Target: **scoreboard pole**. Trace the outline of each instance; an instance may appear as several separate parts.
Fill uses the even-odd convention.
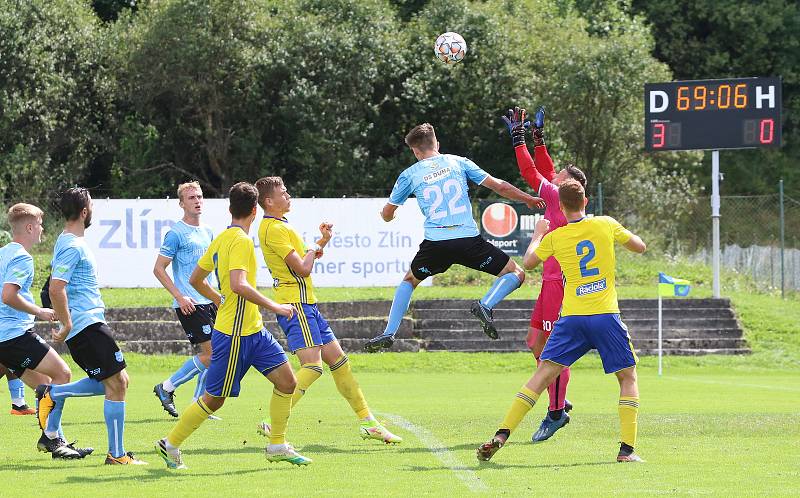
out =
[[[720,290],[720,205],[721,203],[719,191],[719,179],[720,175],[719,168],[719,150],[712,150],[712,185],[711,206],[712,228],[712,259],[713,281],[713,298],[720,298],[721,293]]]

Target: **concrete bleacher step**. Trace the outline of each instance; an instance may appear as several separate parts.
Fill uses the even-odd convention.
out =
[[[501,340],[494,341],[485,336],[478,321],[469,311],[472,300],[412,300],[409,313],[403,320],[392,351],[446,350],[455,351],[528,351],[525,342],[534,300],[514,299],[501,302],[493,312]],[[727,299],[663,300],[663,333],[665,354],[741,354],[749,352],[741,327]],[[168,308],[107,309],[106,316],[117,340],[125,352],[192,354],[193,348],[187,341],[173,309]],[[391,303],[386,301],[320,303],[319,307],[347,352],[360,352],[365,342],[384,330]],[[629,329],[634,346],[639,354],[653,354],[657,346],[657,299],[620,300],[621,315]],[[263,313],[266,326],[285,347],[285,338],[272,313]],[[37,323],[36,330],[42,337],[50,339],[50,324]],[[61,353],[67,350],[62,344],[56,346]]]

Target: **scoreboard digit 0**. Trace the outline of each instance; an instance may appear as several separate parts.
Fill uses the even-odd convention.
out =
[[[645,84],[645,147],[647,151],[673,150],[755,148],[760,147],[779,147],[781,143],[781,115],[782,99],[780,78],[738,78],[731,79],[682,81]]]

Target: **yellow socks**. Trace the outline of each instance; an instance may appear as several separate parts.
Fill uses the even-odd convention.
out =
[[[525,386],[522,386],[506,415],[499,428],[508,430],[513,432],[528,412],[534,405],[538,399],[540,394],[534,392]]]
[[[621,442],[635,448],[637,434],[637,422],[639,406],[639,397],[631,397],[621,396],[619,399],[619,404],[618,408],[620,420],[621,434],[620,438]]]
[[[333,377],[338,390],[341,394],[349,403],[359,419],[364,419],[371,415],[363,394],[355,378],[353,376],[347,355],[342,355],[330,368]]]
[[[296,405],[305,393],[308,388],[318,379],[319,379],[323,372],[323,368],[321,363],[306,363],[308,364],[303,364],[296,374],[297,380],[297,386],[293,395],[292,396],[292,406]]]
[[[271,427],[270,444],[285,444],[285,436],[292,404],[292,395],[281,392],[274,388],[269,409],[270,413]]]
[[[202,423],[208,419],[208,416],[214,413],[203,401],[201,397],[194,403],[190,404],[188,408],[183,412],[177,423],[167,437],[168,442],[175,447],[179,447]]]

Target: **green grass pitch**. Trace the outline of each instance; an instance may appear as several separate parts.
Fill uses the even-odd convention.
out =
[[[256,434],[255,425],[266,412],[271,387],[254,371],[244,381],[242,397],[230,400],[219,413],[223,421],[207,421],[183,446],[187,472],[168,471],[153,450],[153,442],[167,433],[174,424],[150,391],[182,362],[182,358],[128,355],[131,384],[127,406],[126,447],[151,464],[143,467],[112,467],[102,465],[107,444],[101,398],[68,399],[63,422],[68,438],[96,448],[95,454],[80,461],[55,461],[34,448],[39,434],[34,417],[0,416],[0,496],[125,496],[306,496],[635,495],[789,495],[797,492],[800,481],[800,371],[773,370],[739,357],[725,365],[693,359],[670,358],[663,378],[656,375],[654,358],[645,358],[640,366],[641,406],[637,449],[647,464],[614,464],[618,444],[617,385],[613,376],[603,375],[598,359],[589,355],[575,367],[568,395],[575,406],[572,422],[546,443],[534,445],[528,441],[546,409],[546,395],[490,463],[478,463],[474,449],[493,433],[519,386],[528,379],[532,367],[529,355],[422,353],[418,354],[351,355],[353,367],[373,411],[405,440],[399,447],[359,439],[354,415],[336,390],[328,371],[309,391],[290,417],[289,440],[315,463],[306,468],[267,463],[263,456],[264,439]],[[190,399],[194,381],[178,389],[178,408],[182,409]]]

